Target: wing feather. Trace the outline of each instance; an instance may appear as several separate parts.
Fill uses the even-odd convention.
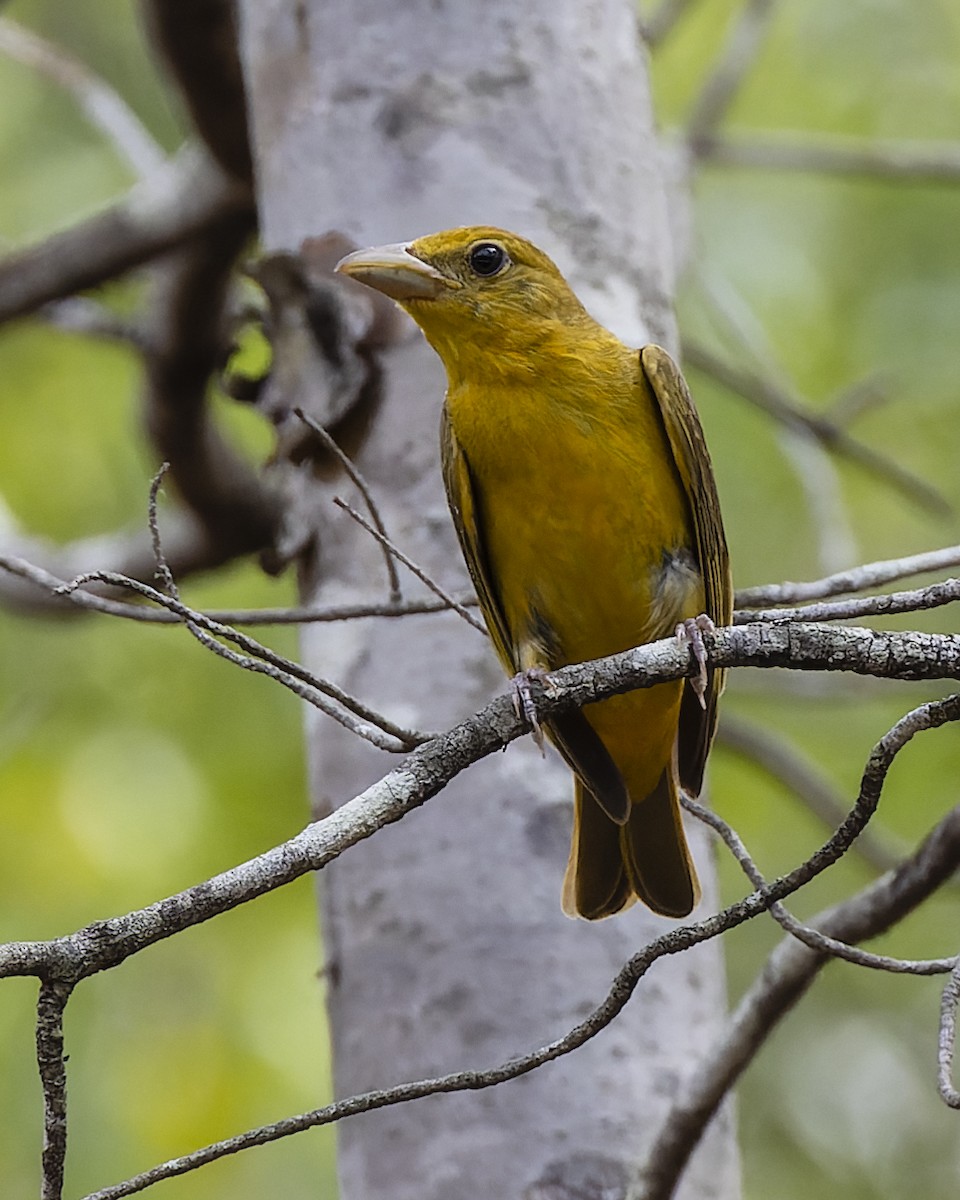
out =
[[[712,466],[697,412],[680,370],[664,349],[649,344],[640,351],[641,365],[658,405],[678,472],[688,501],[694,530],[694,549],[703,582],[706,614],[719,626],[729,625],[732,619],[733,592],[728,553]],[[704,709],[689,683],[684,690],[679,726],[678,747],[679,772],[682,785],[694,795],[699,793],[707,756],[716,726],[718,698],[723,688],[725,671],[709,670]]]
[[[482,523],[477,492],[474,486],[468,461],[453,430],[445,407],[441,419],[441,466],[449,506],[463,555],[490,635],[497,653],[508,672],[518,673],[520,666],[489,565],[482,535]]]

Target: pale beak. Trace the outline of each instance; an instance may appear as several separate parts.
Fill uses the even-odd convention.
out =
[[[356,251],[346,256],[336,265],[335,270],[375,289],[396,300],[434,299],[446,290],[460,286],[458,282],[447,277],[430,264],[412,254],[408,244],[398,243]]]

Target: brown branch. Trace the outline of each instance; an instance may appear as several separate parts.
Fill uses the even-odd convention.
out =
[[[67,1140],[67,1110],[66,1077],[63,1032],[63,1014],[73,986],[54,980],[42,980],[37,1008],[36,1045],[37,1060],[44,1100],[44,1135],[42,1157],[42,1179],[41,1200],[62,1200]]]
[[[788,428],[809,436],[832,452],[854,463],[925,509],[938,515],[946,515],[952,512],[952,506],[940,493],[924,480],[905,469],[899,463],[863,444],[834,422],[805,408],[773,380],[750,370],[732,365],[698,342],[684,341],[683,356],[686,364],[705,373],[723,386],[768,414]]]
[[[97,338],[130,346],[142,353],[150,351],[151,347],[144,330],[138,322],[119,315],[90,297],[82,296],[72,296],[50,302],[37,310],[36,316],[56,328],[65,332]]]
[[[226,348],[226,312],[235,259],[254,230],[253,211],[246,209],[222,214],[202,241],[186,246],[154,273],[148,338],[155,351],[146,357],[145,415],[148,432],[159,459],[169,461],[178,492],[203,530],[206,563],[212,566],[270,547],[282,518],[279,499],[249,463],[220,433],[213,419],[208,400],[210,378],[222,364]]]
[[[148,610],[116,600],[99,604],[100,596],[81,594],[69,598],[56,594],[56,589],[66,582],[97,567],[145,582],[153,578],[154,559],[146,531],[138,529],[82,539],[60,546],[42,539],[24,536],[6,537],[0,559],[0,601],[7,609],[45,616],[76,616],[85,611],[100,611],[144,621],[177,622],[167,614],[146,615]],[[177,577],[181,579],[223,563],[222,549],[211,544],[199,522],[188,512],[179,509],[166,516],[165,548],[168,560]],[[122,595],[116,589],[102,588],[103,595]]]
[[[252,200],[248,189],[234,181],[195,147],[187,147],[112,207],[38,243],[7,255],[0,263],[0,323],[26,314],[46,303],[100,284],[190,241],[206,236],[225,219],[241,215],[249,221]]]
[[[187,6],[179,0],[146,0],[143,7],[151,40],[162,56],[177,82],[195,127],[215,158],[228,173],[249,185],[254,181],[247,118],[247,102],[238,52],[235,4],[230,0],[194,0]]]
[[[960,142],[873,140],[826,134],[789,133],[781,131],[774,137],[740,134],[713,136],[701,146],[701,159],[720,166],[767,170],[789,170],[859,177],[912,184],[935,183],[954,183],[960,179]]]

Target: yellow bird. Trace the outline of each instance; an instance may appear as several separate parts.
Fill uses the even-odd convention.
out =
[[[494,646],[508,673],[518,673],[521,696],[525,674],[597,658],[685,630],[702,656],[696,620],[702,614],[720,626],[730,623],[733,602],[728,557],[713,474],[696,411],[678,367],[660,346],[630,349],[589,316],[549,257],[521,237],[495,228],[471,227],[430,235],[412,242],[358,251],[341,260],[337,269],[395,299],[415,320],[447,369],[448,384],[441,428],[443,474],[454,523]],[[671,682],[608,699],[544,722],[545,731],[576,775],[573,843],[563,887],[563,911],[590,919],[612,915],[639,898],[656,912],[677,918],[687,915],[699,899],[699,886],[681,823],[678,788],[698,795],[715,724],[723,673],[706,668],[701,657],[701,679]]]

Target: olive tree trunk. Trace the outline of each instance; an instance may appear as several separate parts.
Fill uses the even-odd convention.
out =
[[[497,224],[527,235],[553,255],[589,308],[628,341],[674,343],[672,250],[646,70],[632,0],[325,0],[241,0],[243,46],[265,247],[295,249],[303,237],[337,228],[360,245],[396,241],[459,224]],[[424,808],[350,851],[323,873],[322,903],[337,1091],[340,1096],[454,1069],[490,1066],[559,1036],[599,1003],[621,963],[668,924],[639,908],[597,925],[563,917],[559,897],[571,823],[570,774],[550,751],[545,761],[527,739],[473,768]],[[580,1051],[497,1089],[430,1099],[350,1119],[339,1130],[339,1167],[343,1200],[522,1200],[621,1197],[669,1099],[716,1032],[725,1001],[720,949],[712,943],[656,965],[615,1023]],[[301,649],[306,662],[406,725],[444,729],[506,685],[487,640],[451,614],[306,628]],[[437,431],[444,384],[441,366],[413,331],[384,361],[383,397],[358,456],[394,539],[440,582],[455,590],[467,585],[439,478]],[[321,550],[304,577],[304,601],[322,603],[384,597],[379,548],[330,502],[331,490],[317,482],[314,512]],[[353,796],[391,765],[386,756],[313,713],[307,722],[310,773],[317,814]],[[724,1109],[693,1161],[678,1196],[730,1200],[740,1193],[731,1115]],[[692,839],[709,906],[714,892],[708,849],[698,829]]]

